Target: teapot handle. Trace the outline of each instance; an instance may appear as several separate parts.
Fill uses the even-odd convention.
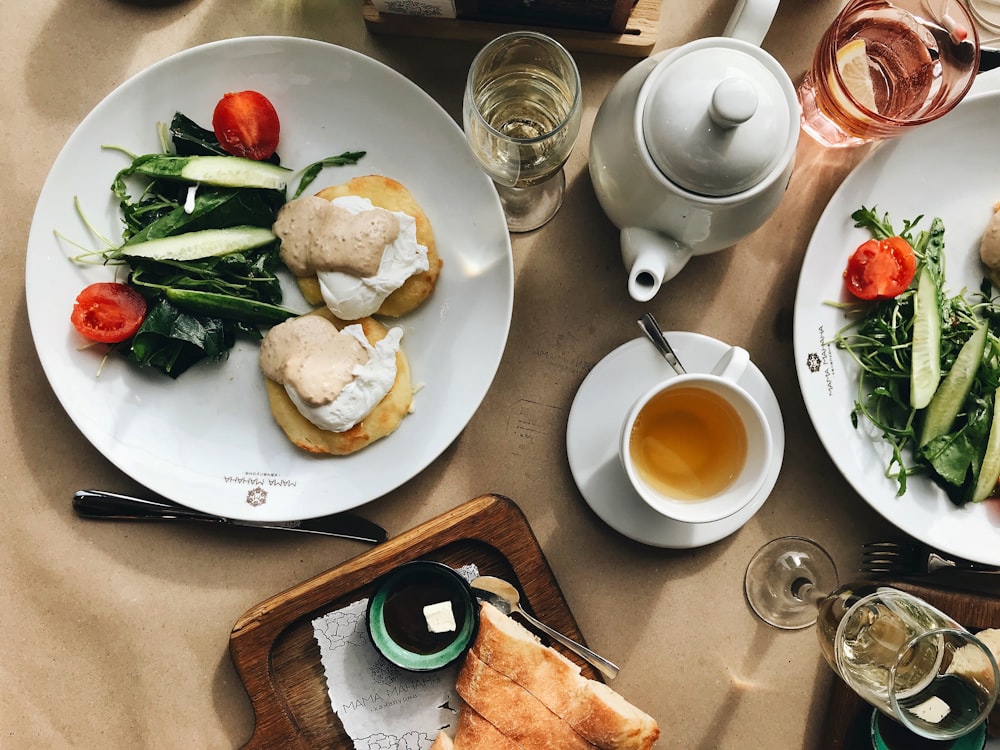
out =
[[[722,35],[744,41],[756,46],[760,46],[772,22],[779,4],[779,0],[737,0],[736,6]]]

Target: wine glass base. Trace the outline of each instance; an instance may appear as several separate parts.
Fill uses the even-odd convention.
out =
[[[508,230],[515,233],[527,232],[539,228],[552,219],[562,205],[565,186],[565,172],[561,170],[540,184],[528,187],[509,187],[495,184],[505,214]]]
[[[747,602],[756,615],[767,624],[780,629],[791,630],[806,628],[816,623],[818,611],[817,602],[840,585],[835,565],[826,551],[816,543],[801,537],[789,536],[776,539],[763,546],[751,559],[746,570],[744,586]]]

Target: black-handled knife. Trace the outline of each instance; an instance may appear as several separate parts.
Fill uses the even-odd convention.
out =
[[[979,71],[980,73],[1000,67],[1000,49],[987,47],[980,47],[980,56]]]
[[[238,520],[213,515],[164,500],[151,500],[98,490],[80,490],[73,495],[73,508],[80,517],[99,520],[151,521],[187,521],[217,523],[248,527],[294,531],[339,537],[374,543],[384,542],[388,536],[386,530],[373,522],[351,513],[341,513],[317,518],[283,522]]]

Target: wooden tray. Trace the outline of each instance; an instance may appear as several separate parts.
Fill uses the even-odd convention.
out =
[[[363,0],[363,17],[370,33],[377,34],[415,36],[443,39],[476,41],[483,44],[502,34],[515,29],[527,29],[544,33],[556,39],[571,51],[646,58],[652,51],[657,39],[661,0],[636,0],[623,33],[558,28],[549,26],[526,26],[483,21],[426,17],[383,13],[379,12],[369,0]]]
[[[455,566],[475,563],[482,574],[503,577],[519,587],[526,610],[581,643],[586,643],[524,514],[511,499],[497,495],[483,495],[253,607],[237,621],[230,636],[230,655],[251,700],[256,720],[254,733],[244,748],[354,748],[331,706],[311,620],[370,595],[372,581],[401,563],[418,558],[438,560]],[[564,649],[563,653],[580,665],[586,677],[601,679],[598,672]]]
[[[866,750],[871,748],[870,729],[871,706],[865,702],[840,679],[836,679],[827,709],[825,724],[821,742],[821,750]],[[916,595],[950,615],[974,632],[981,629],[1000,627],[1000,599],[986,595],[933,588],[907,582],[888,581],[887,584]],[[1000,727],[990,727],[991,736],[996,735]]]

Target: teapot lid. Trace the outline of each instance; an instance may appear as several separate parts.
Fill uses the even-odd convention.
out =
[[[665,58],[644,83],[640,94],[642,139],[656,166],[674,183],[691,192],[716,197],[744,192],[764,180],[787,156],[790,130],[798,127],[798,119],[788,97],[795,93],[782,68],[768,55],[753,45],[727,38],[713,38],[687,44],[678,55]]]

